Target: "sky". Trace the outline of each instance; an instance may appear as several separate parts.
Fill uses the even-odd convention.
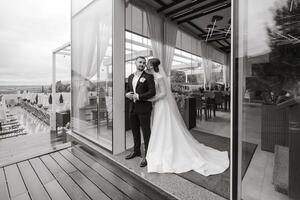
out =
[[[52,51],[62,45],[70,41],[70,0],[1,0],[0,13],[0,85],[31,85],[50,84],[52,77]],[[57,63],[57,70],[58,78],[60,77],[69,79],[70,63],[70,58],[59,56]]]
[[[247,52],[249,56],[259,55],[270,51],[268,43],[269,42],[268,37],[267,31],[267,27],[271,27],[274,26],[274,12],[276,8],[280,8],[287,4],[287,0],[248,0],[246,6],[248,10],[247,21],[243,21],[240,23],[247,23]]]
[[[52,51],[58,47],[70,41],[70,0],[1,0],[0,13],[0,85],[31,85],[50,84],[52,76]],[[248,29],[247,40],[247,45],[248,55],[257,55],[268,51],[268,40],[265,27],[274,25],[273,20],[274,8],[285,4],[287,0],[248,0],[248,11],[246,24]],[[57,80],[70,80],[70,57],[57,56]],[[239,20],[243,23],[245,21]]]

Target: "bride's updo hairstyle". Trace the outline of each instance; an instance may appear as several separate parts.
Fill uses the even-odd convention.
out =
[[[152,65],[155,72],[159,72],[159,70],[160,60],[157,58],[152,58],[147,61],[151,64],[149,65]]]

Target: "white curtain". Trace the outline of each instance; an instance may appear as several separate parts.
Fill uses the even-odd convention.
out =
[[[155,12],[151,10],[147,10],[146,12],[147,16],[148,29],[149,31],[151,42],[153,54],[154,57],[159,58],[162,62],[160,63],[164,63],[163,60],[164,55],[163,54],[163,47],[164,33],[163,19]]]
[[[212,81],[212,65],[213,65],[212,61],[204,58],[203,60],[204,68],[204,83],[205,87],[211,87]]]
[[[76,15],[72,19],[72,70],[73,76],[77,77],[73,83],[74,102],[77,108],[83,107],[88,103],[88,99],[87,88],[89,84],[89,80],[96,75],[97,71],[97,67],[102,63],[108,47],[110,38],[112,33],[112,19],[111,10],[112,6],[110,1],[104,0],[98,0],[87,8]]]
[[[168,20],[163,19],[163,18],[156,13],[151,10],[146,10],[147,17],[148,29],[149,31],[151,42],[153,52],[153,56],[160,59],[163,67],[167,76],[169,77],[170,75],[171,68],[174,55],[175,45],[176,47],[177,31],[178,29],[177,25]]]
[[[82,112],[80,113],[81,108],[89,104],[88,88],[92,83],[92,79],[98,81],[96,75],[98,69],[105,59],[104,59],[109,46],[109,42],[112,36],[112,1],[106,0],[94,0],[92,3],[72,17],[72,102],[73,114],[72,125],[75,129],[80,130],[84,119],[86,118],[81,119]]]
[[[209,87],[211,86],[212,76],[212,66],[213,64],[211,60],[210,59],[210,55],[212,54],[212,50],[209,47],[205,42],[201,42],[200,45],[201,55],[203,59],[204,75],[204,85],[205,87]]]
[[[168,20],[165,20],[164,27],[164,41],[163,56],[164,54],[163,65],[164,69],[167,76],[170,77],[171,68],[173,60],[176,43],[177,35],[178,28],[176,24],[173,23]]]
[[[228,85],[230,85],[230,81],[232,81],[230,79],[231,75],[230,77],[231,69],[231,55],[229,54],[227,54],[226,57],[225,72],[224,70],[226,87]]]

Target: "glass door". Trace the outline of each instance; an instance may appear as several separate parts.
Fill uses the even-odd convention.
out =
[[[233,100],[237,111],[238,121],[233,127],[235,140],[239,151],[233,152],[233,158],[238,158],[237,173],[238,177],[237,188],[240,193],[240,199],[248,200],[269,199],[275,200],[280,199],[300,199],[300,162],[299,158],[300,134],[300,106],[299,102],[300,96],[300,2],[295,0],[270,0],[266,1],[255,0],[235,1],[235,31],[234,72],[238,84],[234,87],[235,97],[238,97],[238,101]]]
[[[72,113],[71,117],[72,123],[72,131],[98,144],[111,151],[112,149],[112,73],[112,11],[112,1],[108,0],[99,0],[89,1],[73,0],[72,3],[72,75]]]

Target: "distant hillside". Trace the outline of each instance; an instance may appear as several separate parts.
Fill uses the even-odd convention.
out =
[[[0,84],[0,94],[16,94],[18,90],[19,91],[22,91],[20,92],[26,91],[30,92],[37,93],[43,92],[49,88],[49,85],[44,86],[42,85],[19,85],[1,86]]]

